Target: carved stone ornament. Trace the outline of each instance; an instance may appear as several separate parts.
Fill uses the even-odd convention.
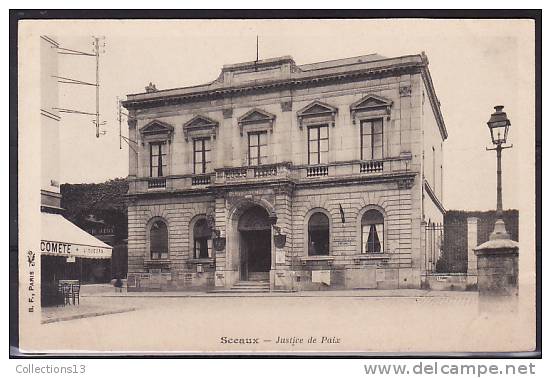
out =
[[[286,243],[286,235],[284,234],[277,234],[275,235],[274,236],[274,243],[275,247],[280,249],[285,247]]]
[[[373,94],[369,94],[352,104],[350,107],[352,123],[356,125],[357,119],[357,114],[361,113],[364,114],[371,114],[378,113],[385,114],[390,118],[391,108],[393,102],[392,100]]]
[[[225,249],[226,243],[226,238],[224,237],[217,237],[213,238],[213,246],[216,252],[217,251],[222,251]]]
[[[398,189],[411,189],[413,185],[414,181],[414,178],[409,177],[407,178],[403,178],[398,180]]]
[[[281,103],[281,110],[284,112],[288,112],[292,110],[292,101],[284,101],[282,102]]]
[[[129,117],[127,122],[130,129],[131,128],[135,128],[137,124],[137,119],[134,117]]]
[[[206,217],[207,225],[212,232],[214,232],[215,226],[215,216],[214,212],[212,208],[210,208],[207,210]]]
[[[325,103],[316,100],[308,105],[297,112],[298,123],[300,128],[302,129],[305,120],[309,119],[313,119],[317,121],[330,123],[333,128],[335,125],[335,117],[338,111],[337,108]]]
[[[279,195],[291,195],[293,192],[294,188],[294,184],[282,184],[278,185],[273,188],[274,192],[274,194]],[[289,167],[290,169],[291,163],[288,163],[287,167]]]
[[[145,86],[145,91],[148,93],[157,92],[157,87],[156,89],[155,83],[154,85],[151,81],[148,86],[147,84],[146,88]]]
[[[411,85],[401,85],[399,88],[399,92],[401,97],[410,97],[412,92],[412,90]]]
[[[222,111],[224,119],[228,119],[232,118],[233,114],[233,109],[231,108],[224,108]]]
[[[226,196],[226,192],[224,189],[220,188],[213,188],[213,194],[216,199],[224,199]]]

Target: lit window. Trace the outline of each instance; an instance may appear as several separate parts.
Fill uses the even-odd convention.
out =
[[[362,232],[362,253],[374,253],[383,252],[384,244],[384,219],[382,214],[376,210],[369,210],[364,213],[361,220]]]
[[[202,174],[206,173],[210,171],[210,165],[211,161],[210,154],[211,151],[210,146],[210,138],[203,138],[199,139],[195,139],[193,142],[194,148],[194,174]]]
[[[383,158],[383,124],[382,119],[376,119],[372,120],[361,121],[361,160],[375,160]]]
[[[150,177],[160,177],[164,176],[166,168],[166,142],[156,142],[154,143],[150,143]]]
[[[312,215],[309,220],[308,225],[308,255],[329,255],[329,219],[324,213],[318,212]]]
[[[308,165],[327,164],[328,160],[329,143],[328,130],[328,125],[319,125],[317,126],[310,126],[308,129]]]
[[[265,164],[267,159],[267,134],[266,130],[261,132],[254,132],[248,133],[249,153],[249,165],[253,166],[256,165]]]
[[[194,258],[207,258],[211,257],[212,250],[211,239],[211,231],[209,227],[206,219],[199,219],[195,224],[193,228],[194,248]]]
[[[166,225],[163,221],[157,220],[151,225],[150,234],[150,254],[152,260],[159,259],[168,259],[168,230]]]

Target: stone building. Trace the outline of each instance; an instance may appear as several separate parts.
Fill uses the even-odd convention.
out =
[[[443,223],[442,153],[447,133],[429,70],[427,56],[422,54],[388,58],[375,54],[298,66],[290,56],[222,66],[221,75],[214,81],[204,85],[158,91],[151,83],[144,93],[129,95],[123,104],[129,111],[129,137],[135,142],[129,150],[128,267],[128,290],[219,290],[255,288],[269,290],[314,290],[352,288],[419,288],[425,267],[423,230],[428,222]]]

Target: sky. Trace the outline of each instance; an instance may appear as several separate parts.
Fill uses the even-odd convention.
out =
[[[527,181],[527,170],[533,169],[534,93],[534,48],[532,24],[528,21],[507,20],[290,20],[106,21],[59,21],[45,25],[45,31],[55,34],[62,47],[87,51],[92,49],[92,35],[105,37],[105,50],[100,59],[100,112],[106,124],[101,128],[107,133],[96,138],[91,116],[63,115],[61,123],[61,182],[76,183],[99,182],[128,175],[128,146],[123,142],[119,149],[119,124],[117,118],[117,97],[124,99],[127,94],[143,92],[146,85],[152,81],[159,90],[207,83],[217,78],[223,65],[254,60],[256,55],[256,36],[259,36],[259,58],[263,59],[290,54],[298,65],[303,64],[375,53],[389,57],[425,52],[429,60],[429,67],[449,135],[444,145],[444,205],[446,209],[483,210],[495,209],[496,199],[496,153],[485,149],[491,145],[487,122],[496,105],[503,104],[512,124],[508,140],[515,146],[503,152],[503,208],[518,208],[524,191],[534,189]],[[95,93],[92,87],[64,85],[60,88],[60,107],[94,112]],[[59,74],[91,82],[95,80],[95,62],[92,58],[60,55]],[[127,135],[126,119],[122,119],[122,134]]]

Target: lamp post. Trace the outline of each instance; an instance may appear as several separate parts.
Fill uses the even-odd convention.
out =
[[[503,219],[502,190],[502,179],[501,156],[503,149],[511,148],[513,146],[504,146],[506,142],[509,128],[511,125],[510,121],[507,117],[507,115],[503,110],[504,106],[498,105],[494,107],[495,111],[491,116],[487,124],[490,131],[492,142],[497,147],[493,148],[486,148],[486,150],[495,150],[497,155],[497,196],[496,215],[497,219],[495,225],[494,230],[490,236],[490,240],[505,239],[511,239],[507,233]]]
[[[511,124],[506,114],[503,110],[503,105],[495,106],[495,110],[487,124],[490,131],[492,142],[496,147],[486,150],[495,150],[497,155],[497,219],[490,240],[474,248],[474,252],[477,258],[477,283],[479,294],[479,310],[485,312],[507,310],[516,311],[517,305],[516,299],[518,295],[518,263],[519,247],[517,242],[511,240],[506,230],[503,219],[501,154],[503,149],[509,148],[513,146],[504,146],[506,142],[509,128]]]

